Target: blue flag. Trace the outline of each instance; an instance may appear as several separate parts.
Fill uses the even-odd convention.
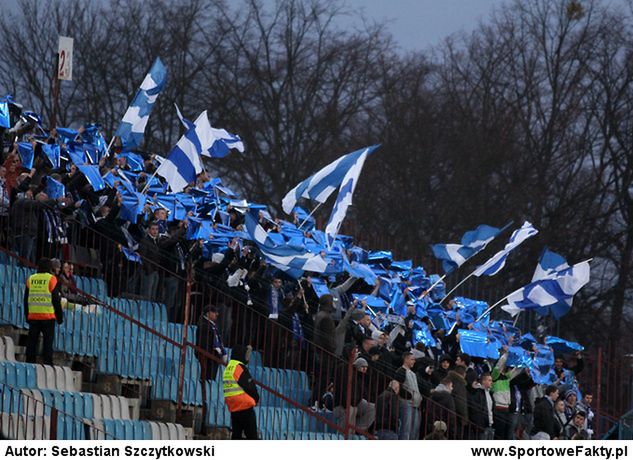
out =
[[[20,157],[22,166],[23,167],[29,170],[33,168],[34,154],[33,148],[31,142],[18,142],[18,153]]]
[[[544,341],[546,345],[550,347],[557,353],[569,353],[580,352],[584,350],[584,347],[578,343],[567,341],[561,338],[553,336],[547,336]]]
[[[65,196],[65,188],[63,184],[48,176],[46,180],[46,195],[51,199],[56,200]]]
[[[57,144],[42,144],[42,150],[53,167],[54,168],[60,168],[60,146]]]
[[[0,103],[0,127],[5,128],[10,128],[11,126],[10,119],[10,115],[9,111],[8,102],[4,101]]]
[[[93,188],[94,191],[99,191],[105,188],[105,183],[99,172],[99,167],[96,165],[87,165],[77,165],[77,167],[81,173],[85,176],[88,181]]]

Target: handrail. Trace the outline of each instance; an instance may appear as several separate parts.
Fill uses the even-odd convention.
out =
[[[59,416],[61,415],[73,420],[77,423],[84,427],[84,433],[87,426],[90,429],[103,434],[104,438],[117,439],[114,435],[109,433],[104,429],[99,428],[95,426],[92,420],[82,419],[66,412],[55,406],[39,400],[22,392],[22,389],[5,383],[0,383],[1,394],[7,393],[13,396],[9,400],[9,407],[5,407],[6,397],[3,397],[0,401],[0,432],[19,436],[18,429],[23,428],[24,433],[28,432],[29,418],[21,422],[20,417],[28,417],[30,414],[22,414],[21,410],[26,411],[33,407],[33,413],[46,413],[46,408],[50,409],[50,425],[47,439],[56,440],[61,430],[59,430]],[[5,432],[3,425],[4,419],[4,414],[9,415],[9,427],[7,432]],[[12,422],[10,417],[12,414],[18,416],[18,422]],[[45,420],[44,415],[42,415],[42,433],[44,436]],[[33,428],[37,422],[35,416],[32,421]],[[14,402],[17,396],[17,407],[14,407]],[[11,428],[11,423],[16,424]],[[64,434],[69,435],[64,429]],[[26,403],[22,403],[25,399]]]

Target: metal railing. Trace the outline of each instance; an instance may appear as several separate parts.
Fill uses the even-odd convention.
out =
[[[0,382],[0,436],[6,440],[53,440],[102,439],[117,439],[114,435],[95,426],[91,420],[79,418],[24,392],[23,390]]]
[[[230,423],[221,392],[221,357],[197,346],[196,328],[189,327],[201,318],[204,305],[214,305],[220,308],[218,326],[226,346],[250,343],[257,352],[250,368],[262,391],[258,420],[263,428],[262,437],[281,438],[303,433],[328,433],[333,437],[359,435],[370,437],[376,424],[376,407],[393,376],[396,364],[387,370],[372,366],[362,378],[364,398],[354,394],[359,377],[350,360],[346,360],[312,343],[310,325],[305,323],[304,338],[293,332],[291,314],[282,313],[277,320],[268,319],[266,302],[241,288],[229,288],[223,279],[189,263],[186,271],[177,273],[166,268],[161,261],[141,259],[142,265],[129,260],[122,251],[122,247],[94,229],[82,225],[68,216],[64,220],[68,226],[65,241],[51,241],[49,228],[40,221],[42,209],[35,209],[31,218],[40,223],[32,238],[35,244],[31,262],[40,256],[58,257],[75,262],[80,273],[90,277],[79,278],[82,289],[77,289],[74,309],[67,310],[66,325],[57,328],[56,349],[73,354],[95,357],[98,373],[119,375],[130,380],[146,382],[152,400],[167,400],[177,405],[179,413],[202,407],[205,424],[211,427],[228,427]],[[443,420],[447,425],[447,436],[453,439],[472,439],[481,436],[482,429],[426,395],[418,408],[389,408],[388,416],[398,409],[398,420],[418,420],[417,416],[403,414],[401,410],[409,410],[419,415],[420,425],[419,436],[430,435],[434,421]],[[332,390],[339,403],[327,409],[311,409],[313,403]],[[19,306],[22,300],[18,292],[9,290],[16,297],[3,303],[2,318],[8,321],[7,306]],[[156,292],[144,292],[148,273],[157,273],[158,285]],[[11,219],[6,219],[4,235],[11,235],[14,225]],[[19,281],[14,270],[9,285]],[[169,318],[183,323],[168,323]],[[248,297],[252,302],[251,306],[245,305]],[[155,302],[163,299],[168,305]]]

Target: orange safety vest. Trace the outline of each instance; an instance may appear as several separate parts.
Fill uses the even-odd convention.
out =
[[[26,286],[29,290],[28,301],[28,320],[56,320],[54,307],[52,303],[52,293],[56,286],[58,280],[55,276],[48,273],[35,273],[28,278],[26,282]]]
[[[238,364],[243,364],[239,361],[235,360],[230,360],[223,374],[223,388],[225,401],[230,413],[246,410],[256,406],[255,400],[243,390],[241,386],[237,383],[243,372],[243,368]]]

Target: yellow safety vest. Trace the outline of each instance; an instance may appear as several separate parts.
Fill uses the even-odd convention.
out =
[[[230,412],[236,412],[246,410],[256,406],[255,400],[245,392],[238,382],[243,370],[239,365],[242,362],[235,360],[230,360],[223,374],[223,388],[225,401]]]
[[[56,320],[55,314],[50,286],[51,280],[54,276],[48,273],[37,273],[30,276],[27,281],[27,288],[29,288],[28,303],[28,320]],[[52,284],[55,285],[57,280]]]

